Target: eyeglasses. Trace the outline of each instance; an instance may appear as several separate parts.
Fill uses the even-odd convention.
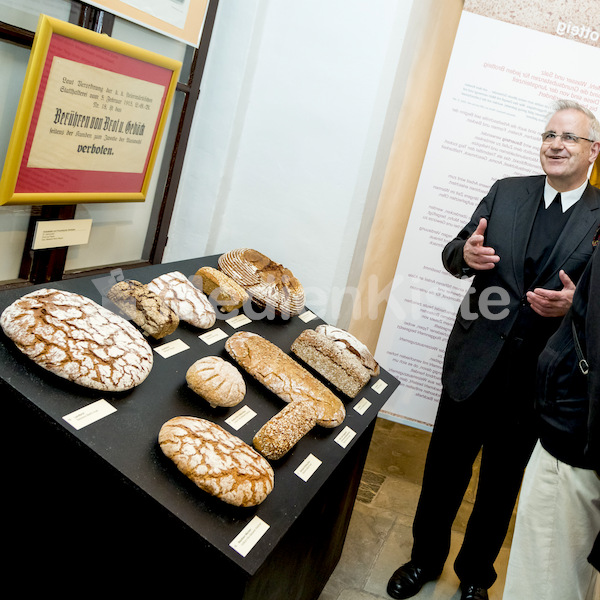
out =
[[[544,143],[549,144],[553,142],[556,138],[560,138],[565,145],[573,145],[577,144],[582,140],[588,141],[594,144],[594,140],[586,138],[569,133],[557,134],[551,131],[548,131],[541,134],[542,139]]]

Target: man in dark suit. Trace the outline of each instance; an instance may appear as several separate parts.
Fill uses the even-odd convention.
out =
[[[456,277],[475,277],[460,309],[447,345],[442,376],[443,389],[428,451],[421,494],[413,526],[414,543],[410,561],[396,570],[388,582],[387,593],[397,599],[413,597],[426,582],[438,577],[449,554],[451,527],[471,478],[473,463],[481,449],[481,465],[476,499],[454,567],[461,582],[462,600],[486,600],[496,575],[493,565],[506,535],[525,467],[536,440],[533,404],[537,357],[571,305],[575,285],[591,255],[593,237],[600,221],[600,191],[589,184],[587,175],[600,150],[600,126],[592,113],[572,101],[559,101],[543,133],[539,159],[546,175],[510,178],[497,181],[475,211],[468,225],[442,251],[444,267]]]

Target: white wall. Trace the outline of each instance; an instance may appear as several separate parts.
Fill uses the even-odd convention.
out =
[[[164,262],[223,252],[237,247],[252,247],[290,268],[303,284],[307,293],[307,304],[327,321],[345,326],[340,314],[345,290],[353,285],[361,264],[361,253],[379,192],[395,124],[402,98],[411,49],[403,42],[414,37],[409,29],[420,9],[409,0],[221,0],[219,7],[165,254]]]

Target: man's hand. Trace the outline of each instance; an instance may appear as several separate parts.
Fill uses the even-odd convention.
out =
[[[484,234],[487,227],[487,219],[481,218],[477,227],[473,234],[467,239],[463,248],[463,257],[466,264],[473,269],[478,270],[491,270],[500,259],[493,248],[489,247],[483,245],[484,241]]]
[[[541,288],[536,288],[532,291],[527,292],[527,298],[533,310],[540,315],[544,317],[560,317],[565,315],[571,306],[575,289],[575,285],[565,272],[562,269],[559,273],[560,280],[563,284],[563,288],[558,291]]]

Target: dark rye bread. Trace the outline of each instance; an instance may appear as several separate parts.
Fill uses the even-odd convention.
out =
[[[354,398],[366,384],[370,380],[371,374],[362,364],[356,356],[343,347],[338,346],[334,341],[323,334],[311,329],[305,329],[293,342],[291,348],[292,352],[338,389],[349,397]]]
[[[130,389],[142,383],[150,373],[153,365],[153,356],[151,348],[140,332],[129,322],[86,297],[70,292],[44,288],[35,291],[21,297],[5,309],[0,317],[0,324],[5,333],[25,355],[38,365],[60,377],[86,387],[105,391],[118,392]]]
[[[144,333],[158,339],[162,338],[174,332],[179,324],[179,319],[173,310],[155,293],[149,290],[147,286],[135,280],[123,280],[111,287],[107,293],[107,298],[116,305],[121,312],[139,326]]]

